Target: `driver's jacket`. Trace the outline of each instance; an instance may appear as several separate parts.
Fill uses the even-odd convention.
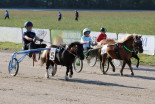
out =
[[[92,42],[90,44],[88,43],[83,45],[84,50],[85,49],[87,48],[91,48],[91,46],[89,45],[93,44],[93,42],[91,38],[92,37],[87,37],[83,35],[81,38],[81,43],[89,41]]]

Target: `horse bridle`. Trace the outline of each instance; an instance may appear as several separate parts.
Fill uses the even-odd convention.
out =
[[[70,50],[67,50],[69,53],[76,57],[78,57],[77,54],[77,48],[74,50],[75,54],[74,53],[69,51]]]

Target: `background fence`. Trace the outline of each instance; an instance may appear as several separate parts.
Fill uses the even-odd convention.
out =
[[[34,28],[33,30],[39,38],[44,38],[44,40],[48,42],[52,42],[54,44],[63,44],[63,43],[67,44],[74,41],[80,41],[82,34],[82,32],[81,31],[65,30],[57,30],[41,29],[36,29]],[[22,39],[23,35],[22,35],[26,30],[25,28],[21,28],[7,27],[0,27],[0,42],[7,42],[22,43]],[[144,50],[144,54],[153,55],[155,55],[155,36],[147,35],[142,35],[143,46]],[[128,34],[118,33],[120,34],[112,33],[107,32],[107,38],[114,39],[116,39],[115,40],[123,37],[127,35]],[[92,31],[90,35],[95,42],[97,38],[100,33],[101,32],[98,32]]]

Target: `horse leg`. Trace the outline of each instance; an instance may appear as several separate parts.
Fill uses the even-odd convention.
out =
[[[127,62],[128,65],[131,71],[131,75],[133,76],[134,75],[133,70],[131,65],[131,61],[130,58]]]
[[[132,54],[132,58],[133,56],[136,60],[137,58],[137,63],[136,67],[138,68],[139,66],[139,60],[140,60],[138,56],[134,51]]]
[[[122,67],[120,71],[121,76],[123,76],[123,71],[126,64],[126,61],[124,59]]]
[[[73,68],[71,64],[70,68],[70,72],[69,77],[72,78],[73,74]]]
[[[46,56],[46,72],[45,77],[48,78],[49,78],[48,70],[50,65],[49,55],[47,51]]]
[[[68,76],[69,70],[70,69],[68,65],[67,68],[65,78],[66,81],[69,80]]]
[[[56,73],[56,70],[54,68],[54,63],[52,62],[51,64],[52,68],[52,72],[51,73],[53,77]]]
[[[115,72],[115,67],[112,62],[112,59],[110,58],[108,59],[113,69],[113,72]]]
[[[104,70],[104,66],[107,56],[107,54],[103,54],[102,57],[102,70],[103,74],[107,74],[106,73]]]
[[[48,69],[50,65],[49,59],[46,63],[46,72],[45,77],[48,78],[49,78]]]
[[[137,59],[137,64],[136,66],[138,69],[139,65],[139,60],[140,60],[138,56],[136,55],[135,54],[134,58]]]

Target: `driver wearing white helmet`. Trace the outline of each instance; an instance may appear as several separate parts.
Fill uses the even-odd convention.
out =
[[[89,28],[85,28],[83,31],[83,36],[81,38],[81,42],[83,45],[84,50],[88,50],[91,49],[91,45],[93,45],[93,42],[90,36],[89,37],[91,30]]]

